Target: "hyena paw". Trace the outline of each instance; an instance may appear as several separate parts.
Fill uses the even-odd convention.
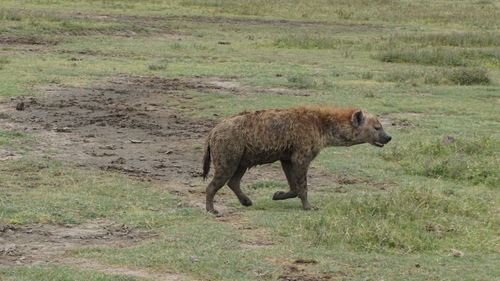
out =
[[[284,191],[278,191],[276,192],[275,192],[272,198],[274,200],[279,200],[283,199],[283,196],[287,193]]]
[[[247,207],[252,206],[253,203],[252,202],[249,198],[242,198],[244,199],[240,199],[240,202],[242,205]]]
[[[207,209],[207,212],[211,214],[216,215],[216,216],[220,214],[219,213],[216,209]]]
[[[319,210],[319,207],[312,205],[306,205],[308,206],[304,206],[303,209],[306,210]]]

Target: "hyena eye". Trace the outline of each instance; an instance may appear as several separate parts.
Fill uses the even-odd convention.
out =
[[[377,129],[377,131],[382,129],[382,127],[374,127],[376,131]]]

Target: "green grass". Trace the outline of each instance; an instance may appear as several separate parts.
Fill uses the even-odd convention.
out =
[[[305,234],[305,238],[313,244],[328,247],[337,244],[347,244],[360,251],[371,251],[404,253],[427,252],[446,252],[450,249],[461,249],[467,252],[476,252],[481,249],[491,249],[492,254],[495,250],[495,242],[491,238],[495,231],[493,226],[499,221],[492,216],[495,210],[491,205],[495,203],[491,199],[491,192],[475,194],[478,190],[459,191],[452,194],[447,194],[435,187],[409,187],[397,188],[381,194],[367,194],[363,196],[346,196],[328,204],[319,216],[305,220],[299,220],[298,225]],[[428,230],[433,226],[438,225],[443,226],[441,232]]]
[[[4,69],[4,65],[8,64],[9,62],[8,58],[5,56],[0,56],[0,70],[3,70]]]
[[[361,106],[383,117],[394,140],[382,149],[367,145],[325,149],[313,163],[313,167],[332,177],[318,186],[311,186],[311,202],[321,208],[317,212],[303,212],[298,199],[277,202],[270,199],[274,191],[286,189],[285,178],[268,180],[243,178],[243,187],[255,202],[251,208],[242,208],[232,194],[224,203],[238,211],[234,222],[222,222],[207,215],[200,209],[186,206],[184,197],[173,195],[153,184],[110,172],[82,169],[75,164],[32,158],[1,161],[0,166],[0,223],[80,223],[100,217],[150,231],[157,236],[130,247],[94,247],[74,249],[66,256],[89,259],[101,263],[149,270],[174,271],[202,280],[277,280],[296,259],[315,259],[317,264],[306,266],[305,272],[313,276],[327,273],[339,280],[495,280],[500,274],[498,267],[499,141],[500,57],[498,50],[499,5],[493,1],[375,1],[357,0],[273,1],[251,0],[168,1],[4,0],[0,12],[0,38],[21,39],[31,44],[1,44],[0,49],[0,96],[39,95],[37,87],[52,83],[89,87],[101,85],[107,78],[122,74],[165,77],[208,77],[239,83],[246,88],[242,93],[185,91],[192,99],[181,104],[185,115],[195,118],[221,119],[244,110],[287,107],[302,104]],[[115,276],[63,266],[37,266],[0,267],[0,280],[136,280],[129,276]],[[26,154],[37,145],[32,134],[4,129],[0,133],[1,154]],[[244,248],[241,243],[245,240],[270,242],[268,246]],[[278,94],[269,88],[289,88],[289,92]],[[195,188],[201,191],[206,183],[194,180]],[[463,257],[452,257],[454,249],[464,253]],[[200,153],[201,144],[193,146]],[[221,46],[220,41],[232,42]]]
[[[240,232],[235,230],[228,225],[222,225],[205,218],[190,224],[184,224],[180,221],[170,226],[168,232],[155,241],[124,249],[112,248],[91,248],[73,251],[77,257],[99,259],[111,264],[123,264],[155,269],[170,269],[179,272],[189,273],[197,278],[216,280],[254,280],[256,275],[270,274],[278,270],[267,259],[262,259],[262,251],[254,250],[244,250],[238,247],[238,239],[245,239]],[[190,261],[196,257],[196,262]]]
[[[30,267],[4,267],[0,266],[0,278],[4,281],[25,281],[40,280],[63,281],[84,281],[88,280],[105,281],[139,281],[136,278],[124,275],[99,273],[86,270],[81,270],[68,267],[52,265],[37,265]]]
[[[303,36],[298,36],[284,37],[278,38],[274,40],[273,45],[278,48],[288,48],[311,49],[333,49],[337,48],[337,46],[342,44],[336,39],[330,37],[318,35],[314,36],[308,35]]]
[[[401,71],[397,72],[387,73],[376,78],[379,81],[384,81],[401,83],[418,84],[447,85],[486,85],[492,83],[487,70],[482,68],[460,67],[454,68],[439,68],[420,70]]]
[[[492,47],[500,45],[500,36],[495,32],[461,31],[463,32],[430,33],[420,34],[408,34],[396,36],[393,40],[396,41],[401,41],[409,43],[417,43],[424,46],[444,46],[467,47]]]
[[[2,147],[15,150],[29,150],[29,144],[35,139],[33,136],[17,131],[0,130],[0,147]]]
[[[400,63],[410,63],[426,65],[447,66],[467,66],[482,65],[488,60],[488,64],[499,65],[500,59],[500,53],[496,50],[469,50],[445,48],[441,47],[427,48],[408,47],[400,49],[394,49],[382,52],[374,57],[383,62]]]
[[[108,218],[112,220],[146,228],[152,228],[158,223],[162,224],[168,216],[162,215],[171,211],[170,207],[175,199],[164,193],[159,193],[144,183],[131,180],[123,176],[103,173],[105,172],[79,170],[75,168],[63,168],[66,164],[58,162],[32,159],[5,162],[1,168],[1,191],[4,195],[0,202],[0,221],[4,223],[80,223],[90,219],[99,218]]]
[[[398,162],[410,174],[439,178],[443,177],[451,180],[464,181],[474,184],[482,184],[499,187],[500,182],[498,148],[500,144],[499,139],[485,138],[458,138],[456,141],[453,137],[453,140],[436,140],[424,142],[409,143],[404,146],[395,146],[388,152],[384,156],[385,159]]]

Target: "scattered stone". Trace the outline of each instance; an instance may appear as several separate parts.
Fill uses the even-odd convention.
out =
[[[23,102],[19,102],[18,104],[17,102],[16,109],[16,110],[21,111],[23,111],[25,108],[25,103]]]
[[[464,253],[461,251],[454,249],[450,249],[452,250],[452,254],[450,254],[454,257],[456,257],[460,258],[464,256]]]
[[[72,131],[71,128],[67,127],[64,127],[60,128],[56,128],[55,131],[58,132],[70,133]]]
[[[443,143],[449,144],[454,143],[456,141],[455,137],[448,135],[449,136],[445,136],[443,140],[445,142]]]
[[[293,262],[296,264],[317,264],[318,262],[316,260],[310,259],[298,259]]]

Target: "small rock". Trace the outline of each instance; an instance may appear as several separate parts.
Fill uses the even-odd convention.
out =
[[[21,102],[16,105],[16,110],[21,111],[23,111],[25,109],[25,105],[24,102]]]
[[[448,135],[449,136],[445,136],[443,140],[445,143],[449,144],[454,143],[456,139],[455,138],[455,137]]]
[[[296,264],[317,264],[318,262],[316,260],[310,259],[298,259],[293,262]]]
[[[463,257],[464,255],[465,254],[461,251],[454,249],[450,249],[452,250],[452,254],[450,254],[454,257]]]
[[[140,143],[144,142],[141,140],[135,140],[131,139],[130,142],[135,144]]]
[[[189,257],[190,261],[194,263],[199,262],[199,259],[193,256],[191,256]]]
[[[421,265],[417,263],[418,264],[415,264],[416,269],[417,268],[420,268],[421,266]]]
[[[224,41],[219,41],[218,44],[223,45],[230,45],[231,43],[232,42]]]
[[[71,128],[67,127],[62,127],[64,128],[56,128],[55,131],[58,132],[63,132],[67,133],[71,132]]]

